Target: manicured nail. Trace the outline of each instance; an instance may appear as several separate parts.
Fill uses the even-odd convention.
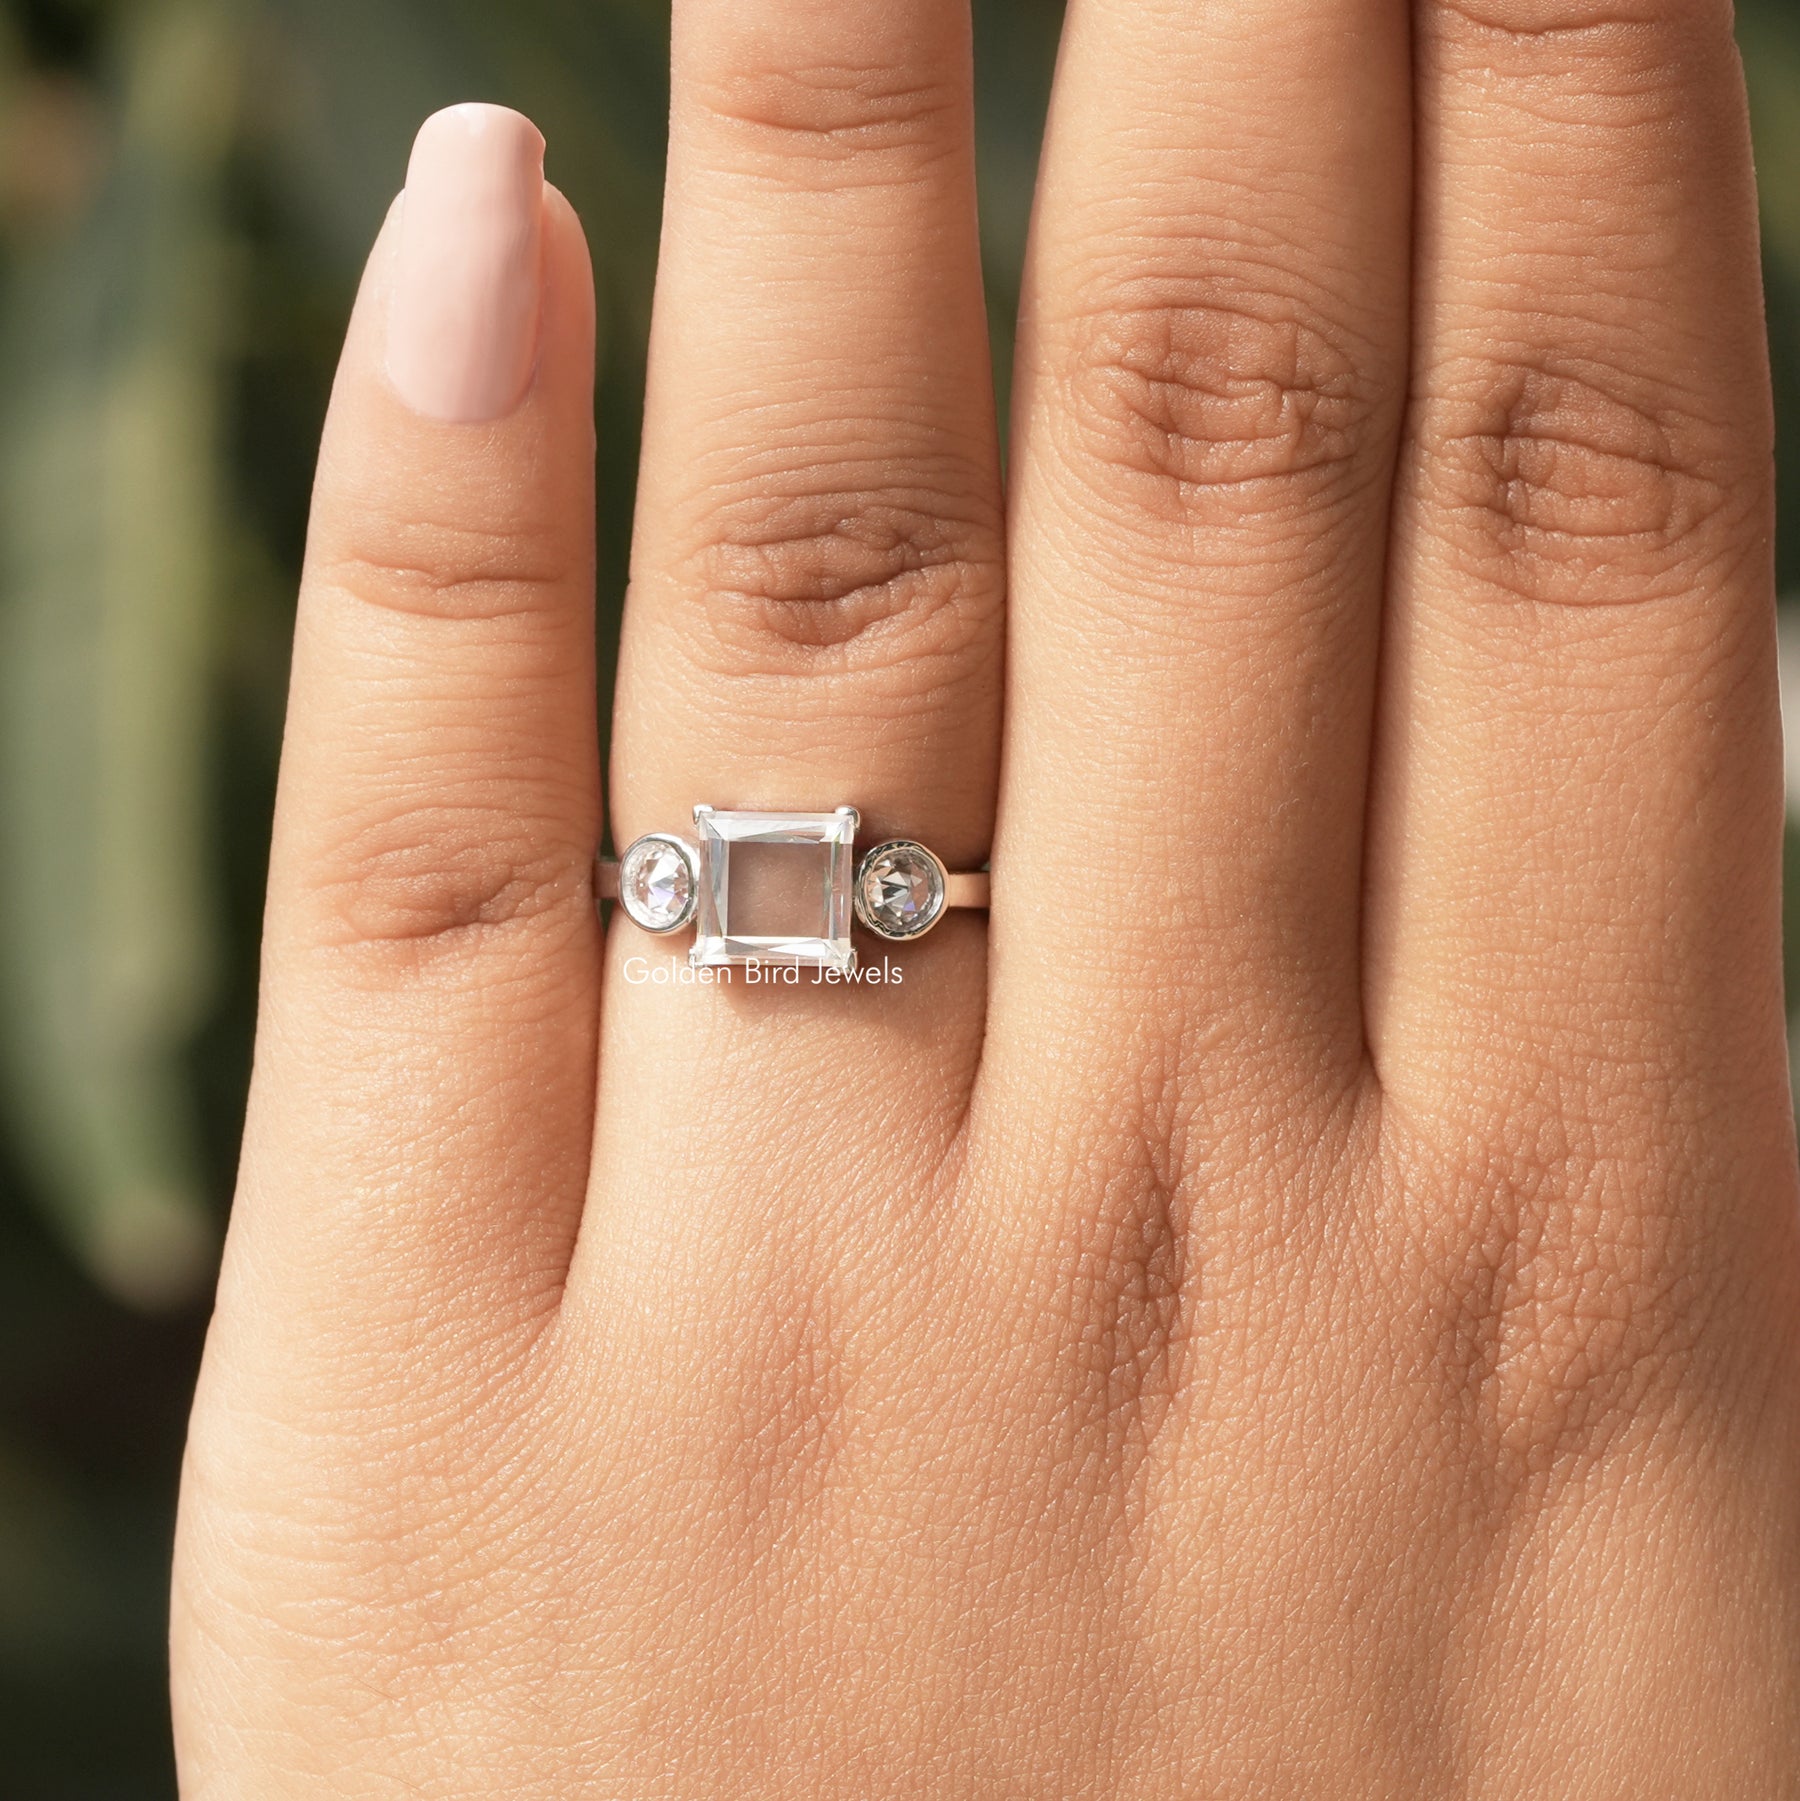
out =
[[[414,141],[402,203],[401,238],[388,321],[387,368],[397,392],[419,413],[444,420],[477,421],[502,417],[520,403],[536,362],[540,296],[543,138],[529,120],[505,107],[465,103],[439,112],[425,122]]]

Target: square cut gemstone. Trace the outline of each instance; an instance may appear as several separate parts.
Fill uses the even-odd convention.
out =
[[[859,814],[850,807],[826,815],[727,811],[696,806],[694,816],[699,841],[700,891],[691,961],[695,966],[714,967],[760,962],[854,969],[856,956],[851,942],[853,847]]]

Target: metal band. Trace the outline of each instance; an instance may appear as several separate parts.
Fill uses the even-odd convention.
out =
[[[945,905],[949,908],[985,910],[990,907],[991,872],[982,870],[970,872],[950,872],[947,877]],[[596,893],[601,900],[616,901],[619,897],[619,865],[616,859],[602,857],[596,860]]]
[[[946,907],[959,908],[986,910],[990,905],[991,872],[983,870],[971,872],[950,872],[946,879]]]

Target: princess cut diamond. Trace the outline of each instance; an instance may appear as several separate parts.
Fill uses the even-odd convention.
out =
[[[722,811],[699,805],[693,810],[699,843],[699,900],[691,962],[695,967],[717,967],[760,962],[814,966],[848,972],[856,966],[850,937],[852,914],[852,847],[858,823],[857,810],[847,807],[825,814]]]

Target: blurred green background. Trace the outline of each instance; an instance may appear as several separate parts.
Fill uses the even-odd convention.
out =
[[[183,1421],[236,1150],[253,1018],[255,944],[292,607],[312,458],[339,336],[363,253],[402,176],[412,128],[437,105],[479,96],[518,105],[546,129],[550,173],[581,209],[594,247],[602,296],[600,574],[604,661],[623,578],[661,177],[666,0],[0,0],[0,1801],[158,1801],[171,1795],[162,1644],[165,1573]],[[977,0],[984,237],[998,365],[1007,359],[1039,124],[1054,56],[1059,0]],[[1773,340],[1785,446],[1800,447],[1800,0],[1745,0],[1742,17],[1762,168]],[[1800,587],[1800,449],[1784,459],[1782,592]]]

